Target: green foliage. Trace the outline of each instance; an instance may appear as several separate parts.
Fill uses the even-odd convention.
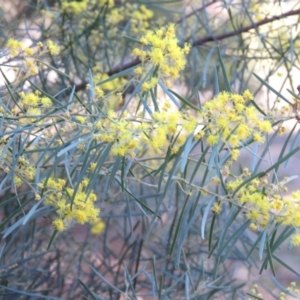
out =
[[[136,2],[105,0],[60,1],[51,5],[43,0],[29,6],[22,21],[3,19],[0,40],[2,46],[0,71],[2,75],[0,118],[0,177],[1,203],[0,295],[5,299],[180,299],[243,299],[247,295],[253,300],[276,294],[283,300],[287,296],[297,297],[299,291],[293,281],[286,289],[275,277],[283,270],[300,277],[299,270],[281,257],[284,249],[300,245],[300,190],[289,191],[287,185],[298,177],[282,175],[280,167],[287,166],[298,150],[299,97],[292,79],[294,70],[299,66],[297,48],[299,31],[295,17],[300,11],[291,1],[274,3],[243,1],[230,4],[213,1],[194,8],[183,1]],[[271,282],[261,286],[253,285],[259,273],[265,279],[272,273],[272,283],[278,290],[274,293],[269,286]],[[259,101],[258,93],[264,90],[279,98],[269,99],[267,105]],[[275,161],[272,155],[273,145],[280,136],[283,141]],[[239,268],[248,274],[249,283],[234,272]],[[272,82],[276,76],[283,79],[281,88]],[[288,94],[282,89],[290,82]],[[291,121],[293,125],[290,130],[286,121]],[[212,91],[214,96],[203,96]]]

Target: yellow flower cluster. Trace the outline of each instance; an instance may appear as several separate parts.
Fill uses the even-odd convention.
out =
[[[294,191],[289,198],[285,198],[283,201],[284,201],[284,206],[281,214],[277,219],[277,221],[282,223],[284,225],[291,226],[300,227],[300,210],[299,212],[300,204],[300,191]],[[300,233],[298,233],[293,237],[295,244],[296,244],[300,245]]]
[[[50,98],[43,96],[41,98],[41,93],[37,90],[38,91],[27,93],[26,95],[24,92],[20,92],[19,95],[21,99],[21,100],[18,105],[18,107],[13,108],[12,111],[12,115],[18,115],[19,119],[19,123],[24,125],[29,123],[36,122],[39,117],[41,116],[43,107],[44,108],[48,108],[52,106],[52,101]]]
[[[60,52],[60,47],[55,43],[51,40],[48,40],[46,43],[48,49],[51,55],[58,55]]]
[[[254,297],[247,298],[249,299],[247,300],[252,300],[260,298],[261,299],[263,299],[263,295],[262,294],[258,292],[258,285],[256,284],[254,284],[250,291],[251,296],[253,295]]]
[[[23,43],[15,39],[11,38],[10,38],[7,43],[6,46],[10,51],[11,55],[14,57],[18,55],[23,49]]]
[[[234,94],[226,92],[221,93],[214,99],[205,103],[200,113],[203,119],[204,124],[206,124],[209,131],[209,134],[207,138],[207,143],[211,146],[217,144],[220,138],[224,142],[232,149],[242,147],[244,142],[249,139],[253,139],[255,142],[262,143],[264,142],[264,134],[270,132],[272,128],[271,121],[262,119],[259,113],[254,106],[249,105],[249,101],[254,99],[252,95],[247,89],[243,95]],[[234,161],[238,156],[238,151],[233,151],[232,156]]]
[[[236,161],[240,153],[239,149],[247,139],[251,139],[261,143],[264,139],[264,134],[268,132],[272,129],[271,123],[267,120],[262,119],[255,108],[247,103],[254,98],[249,91],[245,91],[243,95],[227,93],[221,93],[214,99],[205,103],[197,118],[190,110],[182,111],[172,108],[170,102],[165,102],[160,110],[153,112],[150,119],[139,118],[135,117],[125,118],[127,117],[120,118],[113,110],[108,110],[107,117],[101,119],[97,122],[94,137],[98,142],[102,142],[113,143],[112,154],[120,156],[136,156],[138,151],[146,148],[150,150],[153,149],[157,153],[163,153],[169,146],[173,154],[177,153],[182,145],[186,142],[187,137],[193,133],[195,140],[204,139],[208,145],[213,146],[220,141],[226,143],[231,152],[231,157],[232,161]]]
[[[41,97],[41,92],[37,90],[33,93],[33,92],[25,94],[24,92],[20,92],[19,95],[21,98],[20,104],[19,104],[21,108],[36,107],[43,107],[47,108],[52,106],[52,100],[48,97],[44,97],[46,96]]]
[[[273,185],[269,185],[267,178],[264,177],[260,179],[256,179],[252,180],[249,184],[240,189],[234,199],[237,199],[239,203],[243,204],[248,211],[247,216],[252,222],[250,226],[251,230],[256,230],[260,227],[265,228],[269,221],[271,219],[275,212],[277,213],[281,211],[284,206],[280,193],[286,189],[283,185],[277,188],[276,189]],[[244,180],[251,176],[251,172],[247,171],[247,175],[245,172],[234,180],[227,182],[226,186],[229,192],[233,192],[242,184]]]
[[[56,230],[62,231],[68,227],[68,225],[75,221],[76,223],[81,224],[89,223],[93,225],[93,233],[100,233],[104,227],[103,221],[99,218],[100,209],[96,208],[94,204],[98,197],[93,192],[89,193],[85,192],[85,188],[89,185],[89,180],[85,179],[80,183],[78,189],[76,190],[65,186],[66,182],[62,179],[55,179],[51,177],[39,184],[42,189],[46,199],[44,203],[52,206],[56,208],[57,217],[53,220],[53,224]]]
[[[127,2],[118,7],[109,4],[109,8],[113,8],[108,12],[108,20],[110,24],[115,25],[123,21],[130,19],[130,31],[135,34],[142,32],[149,28],[149,24],[148,20],[152,18],[154,14],[153,11],[149,10],[145,5],[141,5],[137,6]],[[100,5],[104,5],[102,2]],[[125,2],[124,0],[120,2]]]
[[[81,67],[86,67],[87,60],[90,60],[88,53],[97,53],[93,55],[94,65],[98,65],[102,72],[107,72],[116,61],[123,59],[118,55],[124,52],[124,39],[121,35],[129,36],[133,35],[138,38],[149,28],[154,15],[153,11],[147,8],[146,5],[129,1],[121,0],[115,3],[115,0],[90,0],[74,1],[64,0],[56,4],[52,12],[47,11],[47,18],[51,18],[55,21],[52,27],[53,32],[59,35],[62,29],[58,20],[63,22],[67,17],[73,29],[68,35],[68,38],[78,45],[80,44],[88,45],[88,49],[85,47],[77,47],[76,52],[76,59],[77,63],[86,63]],[[99,23],[99,11],[105,12],[105,18]],[[62,48],[66,51],[70,49],[70,41],[68,40]],[[127,23],[124,29],[124,23]]]
[[[101,7],[105,6],[108,8],[106,21],[109,28],[112,25],[116,25],[125,20],[130,20],[130,27],[129,32],[135,34],[141,33],[146,31],[145,30],[149,28],[149,21],[154,15],[153,11],[148,9],[144,4],[140,5],[135,4],[128,2],[130,1],[121,0],[121,5],[115,5],[114,1],[98,1],[100,6]]]
[[[14,57],[22,53],[28,56],[32,56],[35,52],[34,48],[32,47],[25,47],[22,42],[12,38],[10,38],[7,42],[6,46],[9,50],[11,55]],[[46,44],[47,46],[47,50],[53,55],[58,55],[60,49],[58,45],[51,40],[47,40]],[[43,48],[43,44],[40,42],[36,45],[41,49]]]
[[[87,0],[75,1],[70,1],[64,0],[66,1],[62,2],[62,10],[65,12],[75,14],[79,14],[83,11],[87,9]]]
[[[292,294],[296,295],[300,295],[300,289],[298,288],[297,287],[296,282],[291,282],[287,288],[285,289],[291,294],[287,294],[283,292],[280,292],[279,297],[276,299],[283,300],[287,300],[291,298],[290,295]],[[249,296],[250,294],[250,298],[248,298],[248,300],[265,299],[263,295],[263,294],[258,292],[258,285],[256,284],[254,284],[250,291]],[[296,298],[295,296],[294,298]]]
[[[149,21],[153,16],[154,15],[153,11],[149,10],[145,5],[141,5],[138,9],[133,9],[133,7],[128,7],[129,11],[133,11],[130,14],[130,18],[131,22],[130,23],[131,27],[131,31],[134,35],[135,34],[141,33],[145,31],[150,27],[149,22]]]
[[[149,30],[140,40],[141,44],[144,46],[142,50],[138,48],[133,49],[133,55],[138,56],[142,63],[142,67],[139,67],[135,70],[136,74],[143,74],[148,72],[153,65],[158,68],[158,76],[163,78],[170,77],[173,79],[179,78],[179,73],[185,68],[186,62],[186,54],[188,54],[190,50],[190,44],[186,43],[183,48],[179,47],[178,44],[179,42],[176,36],[175,25],[170,25],[170,26],[153,31]],[[144,86],[144,90],[146,90],[148,86]]]
[[[123,101],[122,93],[121,92],[124,88],[124,86],[127,81],[126,79],[122,77],[111,80],[100,84],[101,81],[104,81],[110,77],[104,73],[96,73],[99,69],[97,66],[92,69],[96,72],[93,80],[95,87],[94,89],[95,97],[101,105],[102,110],[105,111],[118,108]],[[90,85],[88,85],[88,89],[90,89]]]
[[[96,0],[93,2],[98,2],[100,6],[108,6],[106,7],[111,8],[115,6],[115,1],[113,0]],[[125,1],[120,1],[123,2]]]
[[[172,153],[177,153],[180,148],[186,141],[187,137],[191,134],[193,134],[198,124],[196,118],[192,115],[190,111],[182,111],[169,109],[168,101],[166,102],[163,109],[159,112],[154,112],[152,115],[153,120],[155,121],[155,125],[151,129],[151,131],[148,136],[152,139],[147,143],[151,146],[156,150],[160,151],[165,148],[170,146]]]
[[[283,197],[282,194],[288,191],[284,184],[287,182],[287,178],[286,178],[276,186],[268,182],[268,176],[265,176],[259,179],[255,179],[240,189],[233,199],[238,201],[247,211],[247,216],[252,222],[250,225],[250,229],[255,231],[261,228],[265,228],[270,221],[273,220],[286,226],[294,226],[296,231],[294,235],[291,238],[291,243],[296,246],[300,246],[300,190],[295,191],[288,197]],[[234,193],[237,188],[244,182],[244,180],[251,176],[251,174],[247,169],[247,172],[244,171],[242,175],[226,183],[226,187],[229,193]]]
[[[33,167],[29,160],[22,156],[19,157],[16,165],[13,161],[13,159],[12,155],[8,150],[2,157],[0,161],[0,169],[1,169],[6,173],[13,171],[14,177],[14,179],[13,186],[17,188],[22,186],[22,184],[33,180],[35,176],[36,172],[36,171],[35,167]],[[0,150],[2,151],[6,141],[3,139],[1,139],[0,144]]]
[[[108,110],[107,117],[99,120],[96,124],[96,130],[94,133],[94,139],[99,142],[113,143],[112,154],[119,156],[124,156],[128,155],[132,157],[136,156],[139,150],[147,149],[151,151],[151,149],[155,150],[155,153],[162,153],[170,146],[172,153],[176,153],[185,142],[188,136],[193,133],[197,125],[197,120],[186,112],[177,110],[175,111],[168,111],[170,104],[165,104],[161,112],[154,112],[152,115],[152,119],[146,119],[134,117],[122,118],[120,119],[114,111]]]
[[[52,55],[58,55],[60,50],[59,46],[49,39],[46,43],[47,47],[43,49],[43,43],[37,43],[37,48],[41,51],[37,52],[34,47],[25,47],[22,42],[16,40],[11,38],[8,41],[6,45],[12,57],[18,56],[22,56],[23,65],[19,65],[19,67],[15,69],[17,70],[18,68],[22,69],[22,72],[18,72],[18,80],[21,80],[38,73],[38,58],[45,53],[49,53]],[[38,54],[34,56],[35,52]]]
[[[122,89],[122,88],[126,82],[126,79],[122,78],[116,78],[105,83],[101,84],[101,89],[107,91],[113,91]],[[109,78],[109,77],[107,74],[103,73],[96,73],[94,76],[93,80],[95,84],[96,84]],[[95,71],[99,70],[98,69],[96,66],[92,69]]]
[[[139,128],[135,128],[134,123],[123,119],[119,120],[116,114],[112,111],[108,111],[108,117],[102,119],[97,122],[96,126],[97,130],[94,135],[94,139],[99,142],[113,143],[112,154],[118,156],[124,156],[126,155],[135,156],[135,150],[138,146],[138,136],[140,132]]]
[[[261,20],[265,19],[269,11],[268,8],[266,11],[266,8],[263,8],[262,3],[258,3],[260,4],[256,4],[252,6],[252,8],[253,14],[255,18],[257,21],[261,21]]]

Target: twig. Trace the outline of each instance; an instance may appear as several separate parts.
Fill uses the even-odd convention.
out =
[[[286,13],[282,14],[278,16],[275,16],[271,18],[267,18],[258,22],[252,24],[248,26],[243,27],[236,30],[231,31],[227,33],[220,34],[215,36],[210,35],[203,38],[197,40],[192,43],[192,47],[202,45],[208,42],[214,41],[218,41],[237,35],[241,33],[247,32],[250,30],[275,21],[289,16],[298,15],[300,14],[300,9],[296,10],[292,10]]]
[[[217,0],[212,0],[212,1],[202,6],[195,9],[193,9],[193,11],[179,19],[174,23],[179,24],[183,21],[192,16],[198,12],[202,11],[203,9],[207,8],[213,4],[217,2]]]
[[[265,19],[244,27],[239,28],[239,29],[217,35],[209,35],[204,37],[197,40],[192,43],[192,47],[199,46],[213,41],[218,42],[227,38],[246,32],[250,31],[250,30],[272,22],[291,16],[300,14],[300,9],[292,10],[280,15]],[[141,62],[138,58],[134,58],[134,59],[124,64],[118,65],[110,70],[107,74],[111,76],[127,69],[133,67],[137,65]],[[86,89],[87,81],[76,86],[76,92]]]

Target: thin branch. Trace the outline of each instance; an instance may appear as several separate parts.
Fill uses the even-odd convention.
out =
[[[292,10],[288,12],[278,16],[275,16],[271,18],[267,18],[256,23],[252,23],[251,25],[247,26],[225,33],[214,36],[210,35],[199,39],[193,42],[192,45],[193,47],[202,45],[208,42],[215,41],[219,41],[239,34],[242,33],[250,31],[250,30],[261,26],[287,17],[300,14],[300,9],[296,10]]]
[[[239,28],[239,29],[217,35],[209,35],[194,41],[192,44],[193,47],[202,45],[213,41],[218,42],[227,38],[238,35],[242,33],[250,31],[252,29],[257,28],[261,26],[287,17],[300,14],[300,9],[292,10],[280,15],[265,19],[244,27]],[[111,69],[107,74],[111,76],[129,68],[133,67],[137,65],[141,62],[138,58],[136,58],[128,62],[117,66]],[[86,89],[87,82],[80,84],[76,86],[76,92]]]
[[[179,24],[183,21],[192,16],[198,12],[202,11],[203,9],[207,8],[213,4],[214,4],[218,1],[216,0],[212,0],[212,1],[198,8],[194,9],[193,10],[193,11],[179,19],[174,23]]]

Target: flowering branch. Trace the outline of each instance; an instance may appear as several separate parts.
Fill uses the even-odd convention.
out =
[[[278,16],[275,16],[271,18],[267,18],[265,19],[252,24],[226,33],[220,34],[215,36],[211,35],[201,38],[197,40],[192,43],[192,46],[199,46],[212,41],[218,41],[246,32],[250,31],[250,30],[261,26],[287,17],[289,16],[298,15],[300,14],[300,9],[296,10],[292,10],[286,13],[282,14]]]
[[[213,41],[218,42],[227,38],[238,35],[242,33],[250,31],[252,29],[257,28],[261,26],[290,16],[299,15],[300,13],[300,9],[295,10],[291,10],[283,14],[262,20],[244,27],[224,33],[217,35],[209,35],[199,39],[191,43],[192,46],[200,46]],[[107,74],[111,76],[120,72],[124,70],[128,69],[137,65],[141,62],[139,58],[135,58],[127,62],[120,64],[111,69]],[[86,82],[76,85],[76,91],[86,90]]]

